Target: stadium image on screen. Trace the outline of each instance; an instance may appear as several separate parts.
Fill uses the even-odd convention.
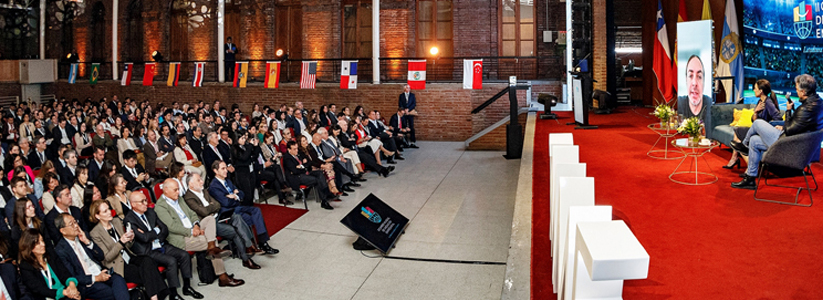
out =
[[[770,81],[773,89],[779,96],[788,92],[795,96],[793,80],[796,75],[807,73],[819,80],[823,79],[823,6],[823,0],[743,0],[743,8],[745,76],[744,93],[745,103],[756,103],[752,89],[757,79],[763,78]],[[780,96],[781,110],[785,108],[785,98]]]

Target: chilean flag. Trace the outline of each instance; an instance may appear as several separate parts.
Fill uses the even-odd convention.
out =
[[[658,88],[662,95],[665,101],[669,101],[675,97],[674,90],[675,83],[672,80],[673,76],[672,62],[669,49],[669,45],[665,23],[662,13],[662,3],[658,0],[657,21],[657,33],[654,48],[654,58],[653,69],[658,81]]]
[[[463,89],[482,89],[482,60],[464,60],[463,81]]]
[[[426,60],[408,60],[408,83],[411,89],[425,89],[426,75]]]
[[[340,87],[342,89],[357,89],[357,61],[342,61],[342,65]]]
[[[123,73],[121,81],[121,85],[124,86],[128,86],[131,84],[131,80],[133,67],[133,63],[125,63],[125,67]]]

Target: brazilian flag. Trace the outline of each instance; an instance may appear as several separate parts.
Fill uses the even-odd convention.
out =
[[[90,84],[94,85],[95,84],[97,83],[99,75],[99,70],[100,64],[98,63],[93,63],[91,73],[89,79],[90,77]]]

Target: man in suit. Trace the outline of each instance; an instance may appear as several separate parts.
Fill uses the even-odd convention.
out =
[[[62,213],[54,219],[55,226],[61,235],[55,246],[55,251],[63,264],[77,281],[78,288],[84,297],[99,300],[117,300],[129,298],[129,292],[125,281],[122,276],[104,268],[100,262],[105,259],[105,255],[101,249],[89,239],[73,216],[67,213]]]
[[[218,222],[216,225],[216,234],[222,238],[231,241],[238,250],[238,255],[243,262],[243,266],[250,269],[261,269],[249,256],[258,253],[264,253],[265,251],[258,249],[253,242],[253,234],[249,227],[241,217],[230,211],[222,215],[220,214],[221,206],[219,202],[212,197],[209,193],[204,191],[204,182],[199,174],[192,174],[186,178],[189,189],[183,197],[183,199],[190,209],[196,213],[202,219],[208,217],[218,218],[218,220],[228,218],[229,222]]]
[[[203,132],[201,127],[197,126],[192,129],[187,137],[187,144],[191,147],[192,151],[196,154],[198,160],[203,162],[203,151],[204,147],[203,136]]]
[[[89,229],[85,221],[82,217],[81,209],[71,206],[72,200],[69,186],[60,184],[54,191],[55,205],[51,211],[45,217],[44,222],[46,226],[53,243],[56,245],[62,237],[62,236],[55,224],[55,220],[63,213],[69,213],[75,219],[79,226],[84,232],[88,232]]]
[[[259,208],[252,206],[242,206],[241,202],[245,195],[227,178],[228,172],[225,162],[217,160],[210,166],[215,176],[210,185],[208,190],[209,194],[221,204],[221,213],[231,211],[235,214],[241,216],[247,225],[255,227],[258,243],[258,248],[264,251],[268,254],[276,254],[280,251],[271,247],[267,243],[270,238],[261,212]]]
[[[157,136],[155,132],[150,129],[147,133],[147,143],[143,145],[143,150],[146,167],[149,173],[153,175],[156,171],[157,168],[167,168],[173,161],[173,155],[169,152],[163,151],[161,146],[157,143]]]
[[[92,156],[92,160],[88,162],[88,180],[94,183],[99,176],[104,164],[105,149],[98,147],[94,147],[93,155]]]
[[[404,93],[399,95],[398,106],[399,108],[404,110],[407,126],[410,130],[409,135],[409,139],[411,142],[410,148],[419,148],[416,144],[416,140],[414,126],[414,115],[408,113],[416,110],[416,99],[415,94],[410,92],[410,87],[407,83],[404,86]]]
[[[303,119],[303,114],[302,110],[296,109],[294,111],[294,115],[293,119],[288,122],[286,126],[288,128],[293,128],[294,136],[299,137],[302,131],[308,130],[308,124],[304,118]]]
[[[66,119],[61,116],[58,119],[58,123],[56,127],[52,130],[52,134],[53,140],[51,144],[55,149],[61,145],[65,145],[72,146],[71,140],[71,136],[69,136],[66,127]]]
[[[45,141],[47,140],[43,136],[38,137],[34,137],[34,141],[35,149],[28,155],[27,160],[28,165],[34,170],[40,169],[42,165],[47,159],[46,154],[46,150],[47,146]]]
[[[375,156],[371,153],[367,153],[361,149],[356,144],[356,138],[351,135],[344,130],[343,129],[338,137],[338,139],[342,147],[356,152],[361,161],[367,168],[372,170],[385,177],[387,177],[390,172],[394,170],[394,166],[385,167],[377,163]],[[341,128],[348,126],[346,120],[340,120],[338,124]]]
[[[287,143],[288,154],[283,156],[283,166],[286,173],[287,181],[292,189],[297,190],[300,185],[305,185],[311,188],[316,188],[321,201],[321,207],[328,210],[334,209],[329,205],[328,201],[332,199],[332,195],[328,188],[323,172],[319,170],[311,171],[311,166],[310,162],[304,164],[298,156],[298,149],[296,141],[291,141]]]
[[[67,125],[66,126],[66,133],[67,133],[70,140],[74,138],[75,135],[79,129],[78,121],[76,116],[71,116]]]
[[[78,161],[76,151],[72,150],[65,150],[62,155],[62,157],[66,164],[64,168],[56,169],[60,178],[60,183],[70,186],[74,184],[76,174],[75,170],[77,166]]]
[[[175,144],[171,135],[171,127],[164,125],[161,128],[161,134],[162,136],[157,142],[160,151],[166,153],[171,153],[175,146]]]
[[[5,299],[9,300],[28,299],[23,281],[21,280],[21,276],[18,275],[17,268],[12,262],[4,262],[0,264],[0,280],[1,278],[5,289],[4,294]]]
[[[183,279],[183,295],[191,296],[197,299],[202,299],[203,295],[199,293],[191,287],[192,270],[191,259],[188,253],[166,242],[166,238],[169,234],[168,228],[157,216],[153,209],[147,207],[148,202],[146,196],[142,193],[130,193],[129,198],[132,209],[124,218],[124,223],[133,229],[135,236],[131,248],[132,252],[138,255],[145,255],[152,258],[158,265],[166,268],[165,276],[169,289],[169,300],[183,300],[177,293],[177,288],[181,287],[178,275],[178,270]]]
[[[29,193],[29,187],[25,179],[18,177],[13,177],[10,184],[12,194],[6,196],[10,196],[4,208],[4,213],[9,219],[13,219],[14,208],[17,201],[31,201],[35,210],[35,215],[42,221],[46,216],[40,207],[39,200],[34,195]],[[0,187],[1,190],[4,187]]]
[[[346,192],[353,192],[352,187],[357,187],[361,185],[354,182],[354,178],[356,178],[348,168],[353,168],[350,162],[345,160],[345,158],[338,156],[336,152],[327,146],[324,149],[323,136],[320,130],[325,131],[325,128],[319,128],[317,132],[312,135],[312,140],[308,148],[313,160],[318,160],[322,164],[327,163],[331,165],[335,173],[335,184],[342,190]],[[350,182],[343,184],[342,179],[342,175],[346,175],[350,178]]]
[[[39,136],[44,137],[48,139],[52,138],[51,134],[45,127],[44,129],[43,122],[40,120],[35,120],[34,123],[35,128],[34,135],[35,136]]]
[[[236,44],[232,43],[232,37],[227,37],[226,42],[224,46],[224,50],[225,70],[226,71],[225,76],[226,81],[233,81],[235,72],[235,61],[236,57],[235,56],[239,51],[239,50]],[[217,107],[214,108],[217,110]]]
[[[95,128],[95,133],[92,139],[92,144],[97,147],[102,147],[107,150],[105,157],[111,161],[119,163],[118,150],[114,141],[109,133],[105,131],[103,125],[99,124]]]
[[[407,119],[405,113],[405,109],[399,108],[396,114],[392,115],[389,122],[390,130],[393,134],[393,135],[404,139],[404,143],[410,142],[410,134],[411,130],[406,123]]]
[[[170,131],[168,134],[163,134],[164,136],[168,135],[169,136],[176,136],[179,132],[176,131],[176,127],[174,125],[174,118],[172,109],[168,109],[164,112],[163,117],[163,123],[159,125],[162,127],[168,127]]]
[[[151,188],[151,179],[142,166],[136,161],[136,153],[131,150],[126,150],[123,155],[124,166],[121,170],[121,173],[127,182],[127,190],[133,190],[136,188],[143,188],[141,187],[149,188],[150,192],[153,192]]]
[[[167,226],[169,233],[166,239],[168,243],[183,250],[196,252],[205,251],[213,266],[216,274],[219,278],[219,286],[239,286],[244,284],[243,280],[231,278],[226,272],[223,259],[231,255],[231,251],[223,250],[216,246],[216,220],[214,216],[208,216],[202,219],[183,202],[179,198],[179,185],[175,179],[169,178],[163,184],[163,194],[159,197],[155,209],[158,218]]]
[[[370,111],[368,117],[368,118],[363,121],[367,123],[368,132],[372,137],[380,140],[383,144],[384,148],[390,151],[395,152],[394,159],[401,160],[405,159],[399,154],[402,149],[397,143],[397,141],[390,132],[386,132],[386,128],[382,127],[377,120],[377,115],[376,111]]]
[[[206,164],[208,177],[210,178],[214,178],[214,174],[211,167],[214,162],[219,160],[220,161],[227,162],[227,168],[229,172],[234,172],[234,167],[230,163],[231,159],[231,155],[226,153],[221,150],[221,143],[216,132],[211,132],[208,136],[208,143],[205,147],[203,153],[204,158],[203,162]]]

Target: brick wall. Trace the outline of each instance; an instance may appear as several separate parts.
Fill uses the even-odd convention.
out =
[[[607,34],[606,29],[606,0],[592,0],[593,18],[594,22],[593,27],[593,31],[594,35],[593,40],[592,67],[594,80],[598,82],[593,83],[594,89],[607,90],[607,82],[606,47],[606,38]]]
[[[21,96],[22,91],[21,89],[21,85],[16,83],[0,83],[0,97],[13,96]]]
[[[351,108],[361,105],[370,110],[375,109],[381,111],[387,119],[397,108],[397,99],[402,90],[402,84],[359,84],[357,90],[340,90],[338,84],[320,83],[315,90],[300,89],[297,83],[282,83],[279,89],[265,89],[261,84],[253,83],[244,89],[231,88],[228,84],[206,83],[200,88],[183,85],[176,87],[168,87],[157,81],[155,86],[147,87],[138,84],[125,87],[114,81],[102,81],[96,85],[80,84],[67,84],[64,80],[56,83],[43,85],[43,94],[54,94],[60,97],[83,99],[87,97],[98,99],[104,96],[118,95],[121,99],[127,96],[137,100],[146,100],[170,104],[174,101],[185,103],[194,103],[200,100],[210,102],[219,99],[228,107],[235,103],[239,104],[242,110],[250,112],[254,103],[273,106],[285,103],[291,106],[299,99],[309,109],[317,109],[324,104],[335,103],[340,108],[347,106]],[[419,140],[462,141],[501,119],[509,114],[508,96],[504,96],[479,114],[472,115],[470,111],[504,88],[507,84],[484,84],[483,90],[463,90],[461,84],[429,84],[424,91],[415,91],[418,101],[418,110],[420,114],[416,120]],[[560,82],[539,82],[534,85],[534,98],[538,92],[559,92]],[[521,89],[518,93],[518,102],[521,107],[526,104],[526,91]],[[0,85],[0,92],[5,91],[4,85]]]

